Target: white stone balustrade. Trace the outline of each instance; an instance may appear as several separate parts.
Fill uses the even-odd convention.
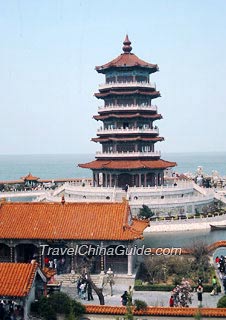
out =
[[[141,111],[139,110],[156,111],[157,113],[157,106],[155,105],[141,105],[133,104],[135,105],[130,105],[126,104],[128,105],[116,105],[100,106],[98,107],[98,111],[119,111],[136,110]]]
[[[159,151],[141,152],[134,152],[136,151],[131,152],[127,151],[128,152],[103,152],[97,151],[96,153],[96,157],[101,158],[107,157],[118,158],[123,157],[127,158],[140,157],[159,157],[161,156],[161,152]]]
[[[128,88],[135,87],[149,88],[156,89],[156,83],[142,82],[133,81],[129,82],[114,82],[104,83],[99,85],[99,89],[111,88],[120,87],[124,87]]]
[[[134,134],[147,133],[159,134],[159,130],[156,126],[156,128],[100,128],[97,130],[97,134]]]

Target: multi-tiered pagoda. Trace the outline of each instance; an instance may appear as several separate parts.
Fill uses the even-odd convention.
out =
[[[155,73],[158,69],[158,65],[145,62],[131,52],[132,50],[131,43],[127,35],[123,44],[123,53],[113,60],[101,66],[96,66],[96,71],[105,75],[106,82],[99,86],[99,92],[95,94],[96,98],[104,100],[104,106],[99,107],[98,114],[93,118],[104,122],[97,132],[97,137],[91,140],[102,144],[102,151],[96,153],[96,160],[79,166],[83,168],[90,168],[93,172],[93,185],[107,187],[143,186],[145,187],[149,186],[162,185],[164,178],[164,170],[170,167],[174,167],[177,163],[162,160],[160,152],[155,150],[155,143],[165,139],[159,136],[159,129],[155,124],[155,120],[159,120],[163,117],[158,112],[157,107],[151,103],[153,99],[160,97],[160,92],[156,90],[156,84],[150,81],[150,74]]]

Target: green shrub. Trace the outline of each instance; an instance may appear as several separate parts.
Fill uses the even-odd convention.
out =
[[[182,280],[183,277],[179,275],[176,275],[173,280],[174,287],[175,286],[176,286],[180,284]]]
[[[45,297],[41,297],[39,301],[33,302],[31,305],[31,312],[32,312],[40,316],[46,320],[55,320],[57,319],[56,315],[57,313],[61,314],[65,314],[67,320],[74,320],[79,316],[85,313],[85,306],[84,306],[79,302],[72,300],[67,294],[60,292],[56,292],[58,293],[53,293],[49,298]]]
[[[82,303],[76,301],[72,301],[72,309],[73,313],[76,317],[81,315],[85,313],[85,306],[81,304]]]
[[[62,292],[56,292],[49,297],[49,303],[55,311],[56,313],[69,315],[71,311],[72,306],[70,297],[66,294]]]
[[[30,309],[31,313],[33,313],[38,314],[39,306],[39,301],[35,301],[31,303]]]
[[[221,297],[218,302],[217,304],[217,308],[226,308],[226,295],[222,297]]]
[[[135,291],[171,291],[173,290],[175,286],[173,285],[161,285],[155,284],[157,285],[135,285],[134,288]]]
[[[138,311],[141,310],[145,310],[147,307],[147,303],[144,301],[136,299],[135,301],[134,299],[134,305],[137,311],[138,309]]]
[[[135,285],[140,286],[138,285],[142,285],[142,280],[140,279],[136,279],[135,281]]]
[[[55,310],[53,308],[49,303],[48,298],[44,297],[42,297],[39,301],[38,310],[38,314],[46,320],[55,320],[57,319]]]

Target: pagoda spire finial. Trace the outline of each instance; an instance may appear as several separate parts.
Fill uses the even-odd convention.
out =
[[[125,41],[124,39],[122,50],[123,48],[124,53],[130,53],[132,49],[131,45],[131,41],[130,41],[128,36],[126,33]]]

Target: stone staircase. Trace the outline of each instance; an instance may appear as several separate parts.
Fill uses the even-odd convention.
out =
[[[79,274],[75,274],[67,273],[68,274],[64,274],[56,275],[54,276],[55,280],[60,282],[62,283],[62,287],[74,287],[74,289],[77,285],[77,281],[79,277]],[[94,283],[97,287],[101,287],[102,286],[103,276],[99,274],[93,274],[95,275],[91,275],[91,278]]]

